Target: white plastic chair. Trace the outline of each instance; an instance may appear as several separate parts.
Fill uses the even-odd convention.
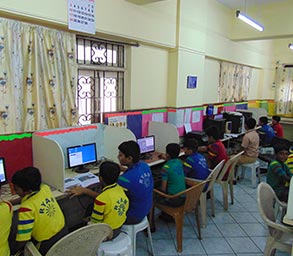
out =
[[[290,253],[293,241],[293,227],[286,226],[281,223],[277,223],[275,213],[274,207],[276,204],[285,208],[287,205],[279,200],[270,185],[262,181],[257,188],[257,198],[259,211],[262,218],[268,227],[269,233],[264,251],[264,255],[267,256],[275,255],[275,250],[278,249],[278,250]]]
[[[210,194],[212,214],[213,218],[215,215],[215,211],[214,194],[213,187],[217,177],[223,166],[225,161],[223,159],[211,172],[209,176],[208,175],[207,180],[211,180],[210,181],[206,190],[205,188],[204,190],[201,194],[200,199],[201,221],[201,225],[204,229],[206,226],[206,218],[207,212],[206,214],[207,204],[207,195],[209,191],[210,193]],[[186,177],[185,179],[187,184],[192,186],[193,185],[198,183],[202,181],[200,180],[194,179]]]
[[[112,240],[107,241],[102,243],[99,247],[97,252],[97,256],[132,256],[132,248],[131,239],[129,235],[125,233],[121,232],[119,235]]]
[[[137,255],[136,254],[136,235],[137,233],[146,229],[147,229],[149,242],[150,244],[151,250],[151,254],[155,256],[154,252],[152,239],[150,227],[147,217],[144,217],[144,218],[140,223],[132,225],[123,225],[121,229],[121,230],[125,232],[130,236],[132,243],[132,248],[133,256]]]
[[[240,157],[244,152],[245,151],[241,151],[241,152],[233,156],[231,156],[231,158],[226,161],[221,171],[216,180],[216,183],[220,184],[222,187],[223,198],[223,202],[224,210],[227,211],[228,209],[228,186],[230,190],[231,204],[234,204],[234,196],[233,183],[234,179],[235,167]],[[228,177],[224,180],[225,175],[229,170]]]
[[[108,238],[112,238],[113,232],[110,226],[106,224],[102,223],[98,223],[85,226],[74,231],[65,236],[53,245],[46,254],[45,256],[67,256],[78,255],[82,256],[84,255],[91,256],[95,256],[98,248],[104,239]],[[32,242],[27,242],[24,251],[24,256],[42,256]]]
[[[255,162],[251,163],[240,164],[238,167],[241,172],[241,178],[242,180],[245,176],[245,170],[250,169],[251,173],[251,183],[254,188],[257,186],[256,179],[256,172],[258,175],[258,183],[260,183],[260,164],[257,159]]]

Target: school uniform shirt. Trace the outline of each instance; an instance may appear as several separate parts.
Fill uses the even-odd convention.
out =
[[[117,229],[122,226],[126,219],[126,213],[129,206],[129,202],[127,197],[122,187],[116,183],[107,186],[104,188],[102,193],[95,198],[93,211],[91,217],[92,222],[105,223],[109,225],[113,229]]]
[[[10,250],[8,242],[8,239],[10,231],[12,220],[12,213],[13,215],[12,209],[12,205],[8,202],[4,201],[0,201],[0,231],[1,229],[0,236],[0,255],[3,256],[10,256]]]
[[[258,133],[254,130],[251,129],[246,132],[242,140],[242,142],[241,146],[245,149],[245,151],[244,155],[254,158],[257,158],[258,156],[259,141],[259,137]]]
[[[284,137],[283,128],[281,124],[280,123],[276,123],[276,124],[272,126],[273,129],[276,136],[279,137],[283,138]]]
[[[224,145],[220,140],[217,140],[217,141],[209,145],[208,145],[207,149],[208,153],[208,157],[210,164],[210,168],[212,169],[216,167],[222,160],[228,160],[228,157],[225,146]]]
[[[275,133],[273,129],[270,125],[266,124],[264,125],[263,125],[259,131],[265,133],[265,137],[264,142],[266,144],[270,144],[272,140],[272,139],[275,135]]]
[[[196,152],[191,155],[187,157],[184,163],[184,170],[185,176],[191,178],[195,179],[204,180],[207,178],[210,173],[209,169],[208,168],[207,162],[205,158],[202,154]]]
[[[20,207],[18,211],[18,230],[16,238],[16,241],[25,241],[30,240],[32,236],[36,241],[40,242],[49,239],[55,235],[64,227],[65,223],[64,217],[62,212],[57,201],[54,197],[48,185],[42,184],[40,190],[27,195],[22,199]]]
[[[290,171],[288,167],[285,163],[280,162],[276,160],[273,160],[269,165],[267,175],[267,183],[272,187],[275,192],[277,196],[281,195],[283,191],[288,190],[288,186],[287,188],[285,184],[287,182],[283,181],[283,176],[287,175],[288,176],[292,177],[292,173]]]
[[[134,164],[127,169],[123,174],[119,176],[117,183],[121,186],[126,189],[126,194],[129,200],[129,208],[127,212],[127,218],[143,219],[149,212],[152,206],[152,201],[154,184],[152,174],[149,166],[145,162],[141,161]]]
[[[182,161],[177,158],[175,159],[171,159],[166,162],[163,166],[161,170],[162,179],[163,181],[167,181],[167,194],[169,194],[173,195],[178,193],[186,189],[185,180],[185,178]]]

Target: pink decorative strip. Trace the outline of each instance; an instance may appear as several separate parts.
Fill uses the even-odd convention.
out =
[[[35,132],[34,134],[38,135],[39,136],[47,136],[52,135],[63,134],[67,133],[80,131],[85,130],[97,129],[98,127],[94,125],[90,125],[92,126],[84,126],[71,128],[60,130],[47,131],[41,132]]]

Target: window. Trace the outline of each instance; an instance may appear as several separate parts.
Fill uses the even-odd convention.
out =
[[[123,110],[124,106],[124,87],[125,57],[125,46],[121,44],[95,39],[90,39],[78,36],[77,37],[77,48],[78,78],[76,97],[76,103],[79,114],[79,119],[78,124],[82,125],[99,122],[103,122],[103,113],[108,112],[114,112]]]

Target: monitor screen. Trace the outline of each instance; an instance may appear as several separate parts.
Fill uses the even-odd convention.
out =
[[[155,136],[153,135],[149,136],[148,136],[137,139],[137,142],[140,148],[140,153],[142,154],[151,152],[155,151]]]
[[[96,143],[89,143],[91,144],[79,145],[67,148],[68,166],[70,168],[87,164],[94,163],[97,161],[96,147]]]
[[[5,164],[4,158],[0,158],[0,184],[3,184],[7,182],[7,177],[6,173]]]
[[[223,119],[223,114],[216,114],[218,115],[214,115],[214,120]]]

